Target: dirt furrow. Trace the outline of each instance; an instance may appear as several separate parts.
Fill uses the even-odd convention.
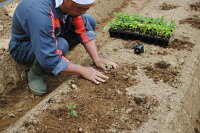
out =
[[[25,94],[29,100],[22,100],[25,104],[14,104],[10,107],[6,99],[0,99],[2,107],[8,107],[3,112],[4,116],[0,119],[0,123],[4,126],[2,122],[6,120],[9,124],[14,122],[21,117],[14,125],[7,128],[4,132],[90,132],[123,132],[146,133],[154,132],[171,133],[186,133],[193,132],[198,133],[200,129],[199,123],[200,119],[199,112],[200,114],[199,100],[200,95],[199,72],[199,60],[200,40],[198,36],[200,34],[199,27],[199,9],[197,0],[180,0],[176,1],[170,0],[143,0],[139,1],[131,0],[123,2],[122,1],[97,1],[95,7],[88,12],[92,14],[97,18],[99,26],[97,28],[97,42],[99,51],[101,56],[117,62],[121,67],[116,70],[111,70],[111,72],[104,72],[111,78],[107,83],[97,86],[77,76],[71,77],[66,81],[66,77],[60,77],[59,84],[53,84],[53,77],[47,79],[48,85],[52,87],[52,92],[47,96],[43,98],[32,97],[27,90],[23,93],[26,87],[19,89],[14,89],[10,92],[6,93],[5,96],[9,97],[9,94]],[[130,12],[153,17],[159,17],[164,16],[167,21],[174,20],[177,24],[168,48],[163,48],[152,44],[148,44],[138,41],[123,40],[114,38],[110,38],[108,32],[102,29],[111,17],[112,19],[115,12]],[[71,61],[88,66],[95,66],[81,45],[69,53],[68,57]],[[72,117],[66,106],[77,104],[78,117]],[[140,55],[135,55],[133,49],[136,44],[142,44],[145,48],[145,52]],[[26,105],[27,102],[35,102],[37,106],[32,105],[28,108],[29,112],[24,115],[25,111],[17,110],[23,107],[18,105]],[[23,112],[19,117],[14,113]],[[101,8],[105,8],[103,14],[102,12]],[[15,107],[16,111],[12,112]],[[109,9],[114,6],[112,10]],[[37,100],[41,101],[40,104]]]

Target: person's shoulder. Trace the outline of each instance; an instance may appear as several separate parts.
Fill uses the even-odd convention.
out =
[[[20,3],[25,9],[26,7],[32,9],[42,9],[40,8],[45,9],[51,7],[54,3],[53,4],[53,0],[22,0]]]

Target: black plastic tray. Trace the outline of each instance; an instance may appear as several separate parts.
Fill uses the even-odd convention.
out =
[[[113,29],[109,29],[109,31],[110,37],[114,38],[118,38],[126,40],[137,40],[147,43],[158,45],[162,47],[168,47],[169,39],[170,38],[166,39],[163,39],[150,36],[140,34],[131,32],[127,32],[115,30]]]

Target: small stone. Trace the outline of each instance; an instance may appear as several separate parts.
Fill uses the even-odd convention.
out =
[[[126,114],[130,114],[132,112],[133,108],[130,108],[126,110]]]
[[[14,113],[10,113],[9,116],[11,118],[15,118],[15,114]]]
[[[81,128],[79,128],[78,132],[81,133],[83,132],[83,129]]]
[[[119,95],[123,94],[122,93],[120,90],[116,90]]]
[[[126,75],[121,76],[125,79],[128,79],[128,76]]]
[[[131,77],[131,74],[127,73],[129,74],[125,74],[129,77]]]
[[[76,84],[72,84],[72,86],[70,86],[74,89],[77,89],[78,88]]]
[[[34,99],[35,97],[34,93],[33,95],[32,93],[31,98]]]
[[[135,122],[139,125],[140,123],[140,121]]]

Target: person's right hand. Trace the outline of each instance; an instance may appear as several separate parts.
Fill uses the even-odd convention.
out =
[[[107,79],[108,81],[109,77],[102,74],[102,73],[91,67],[84,67],[81,73],[82,76],[87,79],[92,81],[96,84],[100,84],[102,82],[106,82]]]

